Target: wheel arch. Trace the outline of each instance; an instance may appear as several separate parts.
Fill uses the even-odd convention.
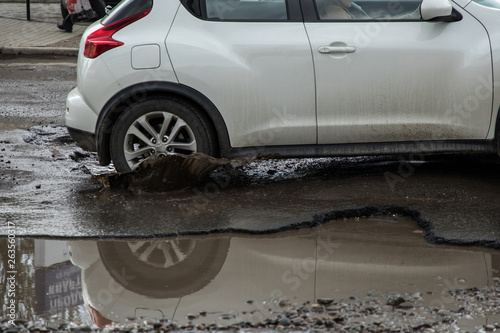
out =
[[[181,100],[190,104],[200,111],[199,116],[203,118],[212,128],[215,133],[218,146],[218,150],[221,156],[226,156],[230,149],[230,142],[226,124],[220,113],[213,103],[205,96],[199,92],[187,86],[181,84],[170,82],[145,82],[133,85],[122,90],[114,96],[105,104],[100,113],[96,125],[96,143],[99,163],[102,165],[107,165],[111,162],[110,143],[111,132],[114,124],[118,118],[128,107],[134,103],[152,98],[163,97],[169,97]]]

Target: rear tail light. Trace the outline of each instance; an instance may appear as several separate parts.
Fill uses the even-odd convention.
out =
[[[123,42],[116,40],[112,38],[113,34],[130,24],[142,18],[148,14],[152,9],[148,9],[122,19],[102,28],[95,31],[88,36],[85,42],[84,52],[84,56],[88,58],[95,58],[107,51],[116,47],[118,47],[124,44]]]

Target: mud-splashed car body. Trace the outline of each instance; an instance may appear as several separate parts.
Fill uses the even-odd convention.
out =
[[[286,157],[339,156],[440,152],[497,152],[499,148],[500,66],[500,2],[496,0],[359,0],[355,2],[327,0],[124,0],[106,18],[90,26],[82,37],[78,65],[78,85],[67,97],[66,125],[79,146],[98,152],[99,163],[106,165],[113,161],[118,171],[132,170],[147,156],[199,152],[215,156],[232,157],[250,154],[275,154]]]

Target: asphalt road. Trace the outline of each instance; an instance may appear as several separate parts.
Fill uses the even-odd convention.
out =
[[[483,245],[500,248],[500,159],[496,156],[396,156],[255,161],[242,167],[221,169],[200,186],[162,193],[147,192],[147,187],[140,185],[127,189],[107,189],[90,174],[111,173],[113,169],[98,167],[95,155],[84,152],[71,141],[64,127],[64,97],[75,85],[75,58],[36,59],[32,58],[2,59],[0,67],[0,95],[2,99],[0,134],[0,234],[7,235],[7,222],[16,225],[17,236],[82,237],[129,237],[233,231],[252,233],[266,233],[286,229],[311,227],[328,221],[360,216],[374,217],[391,220],[396,216],[407,216],[415,222],[415,228],[422,230],[428,242]]]

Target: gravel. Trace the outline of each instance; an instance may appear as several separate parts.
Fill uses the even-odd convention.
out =
[[[21,320],[17,320],[14,326],[8,324],[7,319],[2,320],[0,331],[5,333],[28,332],[75,332],[120,332],[135,333],[211,331],[216,332],[366,332],[500,332],[500,280],[495,277],[493,287],[458,289],[446,292],[449,302],[440,306],[423,305],[434,296],[430,293],[396,294],[388,292],[382,294],[370,293],[364,298],[352,297],[348,300],[336,300],[329,298],[320,298],[313,302],[298,304],[282,299],[273,300],[268,314],[258,313],[220,313],[218,322],[204,322],[208,317],[206,311],[188,314],[184,323],[167,320],[153,321],[142,318],[130,318],[128,323],[115,324],[101,328],[92,327],[78,323],[65,323],[56,328],[45,326],[40,323]],[[249,321],[244,319],[260,317],[260,320]],[[225,324],[224,320],[232,323]],[[248,301],[252,305],[255,301]]]

